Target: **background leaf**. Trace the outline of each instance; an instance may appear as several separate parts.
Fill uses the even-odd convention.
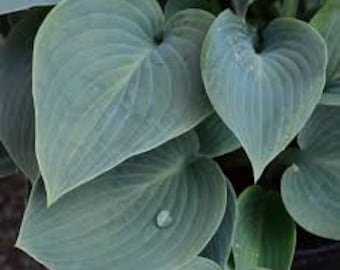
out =
[[[14,12],[30,8],[36,6],[47,6],[54,5],[60,1],[61,0],[1,0],[0,5],[0,15],[3,14]]]
[[[210,29],[204,44],[202,56],[202,70],[207,92],[218,114],[239,140],[250,158],[253,167],[255,180],[258,180],[267,164],[275,158],[293,139],[306,123],[320,99],[325,82],[325,75],[327,55],[326,45],[322,38],[314,29],[304,22],[289,18],[279,18],[270,23],[262,35],[263,41],[260,45],[256,39],[254,30],[235,15],[228,10],[220,14]],[[309,44],[308,49],[304,44]]]
[[[236,217],[236,195],[234,190],[231,184],[228,179],[226,179],[227,185],[227,205],[223,220],[218,230],[207,246],[205,248],[201,254],[202,257],[205,257],[218,263],[221,267],[225,267],[225,266],[230,255],[232,242],[234,237]]]
[[[310,232],[316,235],[337,240],[340,240],[340,169],[339,165],[340,159],[340,109],[336,107],[331,107],[321,106],[316,111],[311,119],[298,137],[298,143],[301,150],[291,159],[296,162],[283,174],[282,185],[282,195],[284,203],[288,211],[297,223]]]
[[[51,12],[38,33],[35,49],[33,90],[36,113],[37,137],[36,147],[38,159],[47,190],[48,202],[53,203],[62,195],[114,167],[130,157],[152,149],[190,130],[211,113],[212,109],[206,96],[200,76],[199,57],[202,42],[206,32],[213,19],[212,14],[199,10],[191,10],[180,12],[165,23],[163,14],[156,0],[119,0],[113,1],[72,0],[64,1]]]
[[[165,11],[164,11],[166,16],[169,17],[173,16],[175,14],[180,11],[191,8],[197,8],[205,10],[215,14],[217,14],[219,10],[220,6],[216,8],[214,8],[214,4],[216,5],[217,0],[168,0],[166,3],[165,7]]]
[[[277,270],[289,270],[292,263],[296,240],[296,231],[294,222],[287,213],[283,205],[279,194],[271,191],[266,191],[257,185],[249,188],[241,194],[238,200],[238,215],[236,225],[235,237],[233,247],[233,251],[236,268],[236,270],[255,269],[259,267],[269,268]]]
[[[0,146],[0,178],[4,178],[13,174],[16,172],[16,166],[10,157],[5,149],[1,143]]]
[[[223,155],[234,151],[241,147],[239,141],[224,123],[216,113],[213,113],[197,126],[196,131],[198,135],[200,142],[200,153],[205,156],[210,157],[215,157]]]
[[[43,8],[33,10],[26,14],[24,18],[12,29],[4,45],[0,49],[0,79],[1,83],[0,92],[0,135],[5,147],[19,168],[30,180],[35,180],[39,174],[39,170],[35,154],[34,139],[35,141],[34,122],[34,111],[32,93],[32,64],[33,42],[37,31],[42,21],[47,13],[48,9]]]
[[[156,270],[160,269],[169,270],[176,269],[188,263],[195,258],[216,232],[223,218],[227,197],[224,176],[216,163],[204,158],[195,158],[198,154],[198,140],[194,133],[190,133],[166,144],[159,148],[131,159],[93,181],[67,194],[48,209],[42,180],[36,183],[27,208],[17,244],[16,245],[53,270],[71,270],[75,269],[90,270]]]

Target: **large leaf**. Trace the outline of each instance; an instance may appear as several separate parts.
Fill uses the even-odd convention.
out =
[[[325,75],[327,55],[326,45],[322,38],[314,29],[304,22],[289,18],[279,18],[270,23],[262,34],[263,44],[259,44],[254,30],[228,9],[216,19],[209,31],[204,45],[202,59],[202,70],[207,92],[217,112],[238,139],[246,151],[252,163],[255,179],[259,178],[267,164],[272,160],[286,147],[302,128],[310,116],[320,99],[325,82]]]
[[[0,178],[3,178],[8,176],[14,174],[17,168],[16,167],[16,166],[10,157],[5,149],[1,143],[0,146]]]
[[[34,111],[32,93],[32,63],[33,43],[36,32],[45,16],[47,11],[46,9],[35,9],[27,14],[12,30],[4,45],[0,49],[0,79],[1,83],[0,100],[0,135],[5,147],[17,165],[24,173],[28,177],[32,180],[36,179],[39,173],[34,146]]]
[[[215,112],[197,126],[196,131],[199,137],[200,141],[200,153],[205,156],[211,157],[215,157],[223,155],[234,151],[240,147],[240,143],[234,135]]]
[[[227,194],[227,205],[223,220],[218,230],[214,236],[206,247],[201,254],[201,256],[208,258],[216,262],[223,268],[226,264],[231,252],[231,247],[235,229],[236,215],[236,195],[234,190],[230,182],[226,178],[228,191]]]
[[[168,143],[150,152],[134,157],[98,178],[68,193],[49,208],[46,205],[46,196],[42,181],[38,181],[34,188],[24,219],[17,245],[39,261],[54,270],[138,270],[173,270],[188,263],[196,257],[215,233],[224,215],[227,194],[223,174],[214,161],[204,158],[195,158],[198,154],[198,138],[192,133]]]
[[[1,0],[0,3],[0,15],[21,10],[27,9],[36,6],[48,6],[53,5],[59,2],[61,0]]]
[[[298,141],[301,151],[292,157],[296,162],[284,173],[282,184],[282,196],[287,209],[296,222],[304,228],[312,233],[323,237],[340,240],[340,152],[340,109],[336,107],[330,107],[320,106],[298,137]]]
[[[206,32],[213,19],[212,14],[199,10],[189,10],[178,13],[165,23],[163,14],[156,0],[70,0],[61,2],[47,17],[37,36],[35,48],[33,89],[36,113],[36,149],[39,163],[47,190],[48,202],[52,203],[67,192],[116,166],[128,158],[154,148],[171,139],[191,129],[207,116],[212,110],[203,88],[203,84],[200,78],[199,57],[202,42]]]
[[[296,237],[295,224],[287,213],[284,207],[279,194],[275,192],[263,190],[260,186],[252,186],[242,193],[238,201],[238,212],[233,250],[236,270],[254,269],[261,267],[277,270],[289,270],[292,262],[295,247]]]
[[[205,258],[199,257],[197,258],[188,264],[178,270],[222,270],[222,268],[218,265],[212,261]]]

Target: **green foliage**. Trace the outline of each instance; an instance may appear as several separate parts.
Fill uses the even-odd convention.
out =
[[[3,0],[0,4],[0,178],[20,171],[33,185],[16,246],[52,270],[266,270],[287,270],[291,267],[296,241],[295,222],[312,234],[340,241],[340,143],[340,34],[336,26],[340,24],[340,5],[338,0],[232,0],[170,0],[166,1],[148,0]],[[250,186],[237,198],[233,187],[242,180],[244,166],[251,166],[257,186]],[[242,152],[231,153],[241,148],[251,163],[240,164],[236,159]],[[227,159],[215,159],[223,155],[228,155]]]

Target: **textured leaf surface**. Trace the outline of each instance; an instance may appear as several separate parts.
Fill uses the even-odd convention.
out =
[[[238,139],[246,151],[252,163],[255,179],[259,178],[267,164],[274,158],[286,147],[302,128],[312,113],[321,96],[325,81],[325,74],[327,55],[326,45],[321,36],[306,23],[290,18],[280,18],[275,20],[264,30],[262,47],[259,53],[255,51],[257,42],[254,30],[242,22],[242,20],[231,12],[227,10],[217,18],[210,29],[204,44],[202,59],[202,70],[207,92],[217,112]],[[309,44],[307,49],[305,44]]]
[[[240,148],[240,144],[238,140],[235,136],[230,130],[224,123],[216,113],[214,113],[208,117],[202,122],[197,126],[196,131],[199,137],[200,143],[200,153],[205,156],[211,157],[215,157],[223,155],[234,151]]]
[[[108,270],[171,270],[179,268],[193,260],[206,245],[218,229],[224,214],[227,196],[224,175],[213,161],[203,158],[194,158],[198,153],[198,138],[191,132],[150,152],[132,158],[95,180],[68,193],[49,208],[46,205],[46,194],[41,180],[36,183],[26,212],[17,245],[38,260],[54,270]]]
[[[179,270],[222,270],[222,268],[218,265],[212,261],[205,258],[199,257],[198,257],[190,263],[185,266]]]
[[[233,4],[234,7],[236,12],[240,15],[242,19],[245,18],[249,7],[255,0],[232,0]]]
[[[32,93],[32,63],[33,43],[36,32],[40,25],[46,14],[47,10],[43,9],[37,9],[28,13],[12,30],[4,45],[0,49],[0,79],[1,83],[0,92],[0,135],[5,147],[19,168],[26,176],[32,180],[38,178],[39,170],[35,154],[34,141],[35,137],[34,133],[34,111]]]
[[[155,0],[97,0],[72,0],[62,2],[49,14],[37,36],[35,49],[33,90],[36,112],[37,137],[36,146],[38,160],[47,189],[49,203],[53,202],[65,193],[107,171],[130,157],[152,149],[173,138],[191,129],[211,113],[211,106],[205,94],[200,76],[199,59],[201,45],[207,29],[213,20],[213,15],[200,10],[189,10],[178,13],[165,23],[162,11]],[[161,38],[164,41],[157,45]]]
[[[17,168],[16,167],[16,166],[9,156],[2,144],[0,144],[0,178],[3,178],[8,176],[14,174]]]
[[[273,192],[264,190],[260,187],[255,186],[249,188],[243,192],[238,200],[238,212],[233,250],[236,270],[254,269],[261,267],[279,270],[289,270],[292,262],[295,247],[296,237],[295,224],[286,212],[279,195]]]
[[[236,215],[236,195],[234,190],[230,182],[226,178],[228,191],[227,194],[227,205],[223,220],[218,230],[207,246],[200,255],[207,258],[208,258],[218,263],[221,267],[225,266],[230,255],[232,242],[234,234],[235,229]]]
[[[61,0],[1,0],[0,3],[0,14],[4,14],[13,12],[30,8],[36,6],[46,6],[53,5],[59,2]]]
[[[289,168],[284,174],[282,184],[282,194],[283,200],[288,211],[297,223],[312,233],[323,237],[340,240],[340,165],[340,109],[336,107],[329,107],[321,106],[316,111],[311,119],[298,137],[298,141],[301,151],[297,156],[296,163]]]

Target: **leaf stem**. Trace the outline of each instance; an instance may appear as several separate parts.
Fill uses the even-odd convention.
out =
[[[320,105],[333,106],[340,106],[340,94],[334,93],[323,93],[323,94],[319,103]]]
[[[297,14],[297,12],[299,4],[299,0],[284,0],[283,5],[283,16],[288,17],[295,17]]]

